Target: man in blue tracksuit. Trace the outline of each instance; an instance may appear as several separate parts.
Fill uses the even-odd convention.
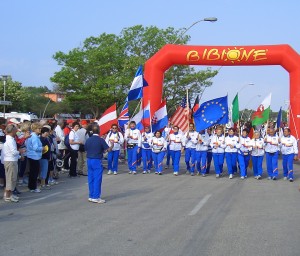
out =
[[[99,137],[100,130],[98,124],[93,124],[92,129],[93,135],[85,141],[85,148],[87,155],[88,178],[89,196],[89,201],[94,203],[98,203],[100,204],[105,203],[105,200],[101,199],[101,190],[102,180],[103,168],[102,163],[103,153],[106,151],[111,151],[114,145],[113,142],[109,147],[105,141],[105,140]]]
[[[210,143],[210,136],[203,131],[199,131],[201,132],[198,135],[198,141],[196,147],[196,161],[197,171],[197,175],[200,175],[200,172],[203,177],[207,176],[206,175],[207,165],[207,156],[208,146]]]
[[[141,149],[142,140],[141,139],[141,135],[140,131],[136,128],[136,124],[135,121],[131,121],[129,125],[129,128],[125,131],[125,135],[124,138],[127,143],[128,166],[129,170],[129,174],[136,174],[138,155]]]
[[[152,151],[150,145],[151,144],[149,144],[153,136],[153,134],[150,130],[150,128],[149,126],[145,126],[145,130],[142,134],[142,154],[143,170],[143,174],[150,173],[152,166]]]
[[[192,124],[189,124],[189,131],[185,133],[185,160],[187,171],[188,172],[192,175],[190,176],[194,176],[195,165],[196,159],[196,147],[198,140],[198,131],[197,133],[194,129],[194,124],[190,123]]]
[[[252,146],[252,142],[250,138],[248,136],[248,129],[244,128],[242,132],[242,136],[240,136],[239,140],[239,144],[236,146],[239,148],[238,153],[238,161],[240,168],[241,179],[243,179],[247,178],[247,170],[251,156]]]
[[[297,158],[298,152],[297,140],[290,133],[290,129],[286,127],[284,130],[283,136],[280,139],[280,144],[282,155],[282,160],[283,170],[284,180],[288,180],[292,183],[294,178],[293,173],[293,161],[299,159]]]
[[[266,136],[264,140],[265,142],[266,161],[267,165],[268,178],[269,180],[274,179],[272,180],[277,180],[278,174],[278,164],[279,144],[279,138],[275,132],[274,128],[269,128],[268,134]]]

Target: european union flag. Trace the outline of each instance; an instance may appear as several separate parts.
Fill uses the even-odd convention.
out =
[[[228,97],[226,96],[224,97],[218,98],[202,103],[200,107],[194,114],[194,120],[197,132],[198,131],[204,130],[212,126],[218,124],[224,124],[228,123],[229,118],[228,117]]]

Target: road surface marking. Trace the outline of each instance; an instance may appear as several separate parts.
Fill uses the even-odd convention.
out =
[[[57,192],[52,194],[51,194],[47,196],[42,197],[37,199],[34,199],[30,201],[23,203],[27,205],[30,204],[43,200],[54,196],[63,193],[61,192]]]
[[[193,215],[197,214],[197,213],[204,205],[212,195],[210,194],[209,194],[205,196],[195,207],[189,214],[189,216],[193,216]]]

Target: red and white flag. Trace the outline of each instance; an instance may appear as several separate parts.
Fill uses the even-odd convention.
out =
[[[118,124],[117,120],[116,103],[110,107],[105,111],[101,117],[98,122],[98,124],[100,127],[100,136],[101,136],[107,133],[110,129],[113,124]]]
[[[186,102],[186,98],[184,98],[181,103],[176,110],[174,114],[171,118],[170,121],[173,125],[174,126],[178,126],[180,130],[184,132],[188,131],[189,120],[190,116],[190,110],[187,106]]]

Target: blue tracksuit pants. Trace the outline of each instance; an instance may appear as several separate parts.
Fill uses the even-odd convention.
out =
[[[137,159],[138,155],[137,153],[138,147],[137,145],[132,148],[128,148],[127,150],[128,158],[128,167],[130,171],[136,171],[137,165]]]
[[[187,169],[190,173],[194,173],[195,167],[196,153],[196,149],[194,148],[185,148],[185,161]]]
[[[233,173],[237,172],[237,152],[225,152],[226,163],[227,165],[228,172],[229,176],[231,174],[235,174]]]
[[[213,152],[209,151],[207,153],[207,164],[206,173],[207,175],[210,171],[211,164],[212,158],[212,153]]]
[[[215,173],[217,174],[221,174],[223,171],[224,157],[224,153],[212,153],[213,161],[214,161]]]
[[[250,154],[246,155],[241,155],[243,154],[238,153],[238,160],[240,168],[240,173],[242,178],[243,177],[247,176],[247,169],[249,164],[250,158]]]
[[[264,156],[252,156],[252,158],[253,172],[254,176],[262,176],[263,171],[262,166]]]
[[[167,155],[166,159],[167,157],[166,161],[166,165],[169,166],[170,164],[171,152],[170,154],[169,144],[167,147]]]
[[[268,176],[271,177],[277,177],[278,175],[278,151],[274,153],[272,153],[266,152],[266,158],[267,168]]]
[[[97,199],[101,198],[101,190],[102,180],[103,168],[101,159],[92,159],[88,158],[87,160],[88,174],[88,180],[89,194],[89,198],[93,199]]]
[[[172,159],[173,169],[174,172],[179,172],[180,161],[181,151],[181,150],[176,151],[172,150],[170,150],[170,154]]]
[[[197,167],[197,171],[202,174],[206,174],[207,162],[207,151],[196,151],[196,157]]]
[[[152,150],[150,149],[142,149],[142,157],[143,167],[143,171],[151,170],[152,166]]]
[[[117,172],[118,170],[118,162],[120,150],[114,150],[116,151],[112,151],[108,152],[108,170],[115,171]]]
[[[154,163],[155,172],[161,173],[163,168],[163,160],[165,153],[166,152],[162,152],[156,153],[152,152],[152,156]]]
[[[294,178],[293,173],[293,168],[294,154],[285,154],[287,155],[282,155],[282,159],[283,173],[284,177],[287,177],[288,179],[292,179]]]

